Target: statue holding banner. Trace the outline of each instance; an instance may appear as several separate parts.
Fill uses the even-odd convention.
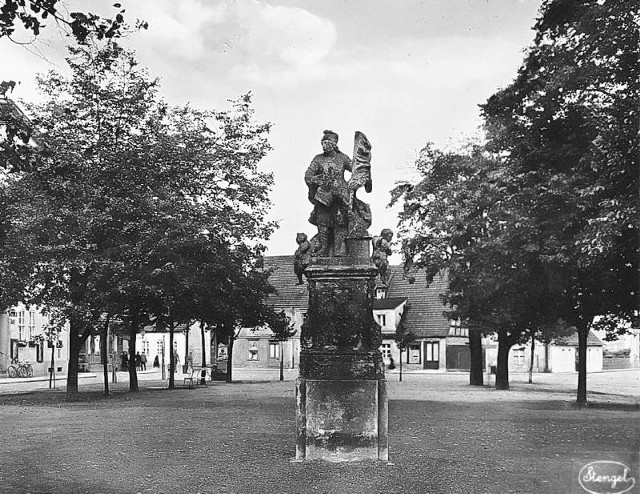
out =
[[[338,134],[329,130],[325,130],[321,141],[323,153],[314,157],[305,174],[305,181],[308,187],[310,202],[315,206],[308,221],[318,227],[318,234],[315,238],[316,250],[314,254],[325,257],[346,255],[345,239],[348,235],[357,236],[367,235],[367,229],[371,223],[370,206],[356,197],[356,191],[362,187],[369,193],[372,189],[371,175],[370,171],[371,146],[365,135],[359,131],[355,133],[354,154],[353,161],[338,149]],[[345,177],[345,171],[349,171],[353,174],[348,182]]]

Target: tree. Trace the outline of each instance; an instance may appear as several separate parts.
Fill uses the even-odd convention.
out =
[[[236,323],[253,315],[242,311],[262,300],[262,283],[250,289],[251,267],[275,225],[266,220],[272,176],[258,170],[258,163],[270,148],[266,139],[271,125],[253,122],[250,94],[234,102],[232,111],[205,111],[188,108],[169,108],[156,97],[156,85],[137,64],[133,55],[112,42],[96,51],[86,47],[72,48],[69,63],[73,72],[70,80],[53,73],[39,80],[50,101],[29,107],[47,149],[26,149],[29,167],[22,170],[16,189],[29,191],[20,207],[16,207],[11,230],[13,245],[19,246],[3,265],[9,265],[22,254],[31,268],[29,300],[58,313],[70,322],[70,357],[67,393],[77,393],[77,358],[81,347],[106,314],[129,327],[130,355],[134,358],[136,333],[154,318],[173,325],[187,319],[187,309],[193,310],[192,318],[209,321],[213,312],[205,306],[217,304],[216,295],[223,294],[217,321]],[[137,376],[133,365],[130,371],[130,390],[137,391]]]
[[[41,28],[45,28],[48,21],[53,21],[60,29],[69,30],[71,35],[80,43],[86,42],[88,37],[94,36],[98,39],[109,39],[119,37],[127,27],[124,18],[125,9],[118,2],[112,5],[118,12],[111,18],[103,17],[87,12],[74,11],[68,12],[66,3],[62,0],[4,0],[0,5],[0,37],[6,36],[10,38],[15,32],[16,26],[20,26],[33,34],[34,38],[40,35]],[[147,22],[136,20],[136,28],[148,28]]]
[[[613,320],[632,320],[638,316],[638,237],[640,217],[638,193],[640,137],[637,131],[640,114],[640,77],[638,64],[640,40],[637,24],[640,14],[639,6],[616,2],[549,0],[544,3],[535,27],[536,36],[513,83],[490,98],[482,108],[486,124],[489,149],[502,155],[523,189],[531,191],[531,213],[540,219],[540,242],[545,266],[556,273],[556,284],[560,290],[558,316],[577,329],[579,342],[579,369],[577,403],[586,404],[586,347],[588,332],[596,316],[607,315]]]
[[[402,381],[402,373],[403,365],[402,358],[403,354],[409,346],[411,342],[415,340],[415,334],[409,330],[406,323],[408,312],[410,309],[410,304],[405,304],[404,309],[395,331],[394,339],[400,352],[399,365],[399,381]]]
[[[537,219],[529,214],[530,196],[517,188],[510,170],[499,156],[489,152],[480,144],[471,144],[460,151],[443,152],[428,145],[421,153],[416,165],[422,177],[415,183],[401,182],[392,193],[392,203],[403,200],[403,210],[399,215],[406,265],[425,268],[429,281],[439,272],[447,272],[448,290],[440,296],[451,309],[445,313],[448,318],[462,320],[470,330],[471,367],[470,382],[474,385],[482,385],[482,359],[480,334],[498,333],[498,355],[496,385],[497,389],[508,389],[508,355],[511,347],[522,340],[528,328],[555,321],[557,312],[552,272],[544,269],[540,256]]]
[[[291,320],[284,311],[274,312],[268,323],[269,328],[273,333],[273,340],[279,342],[280,348],[279,350],[280,354],[279,377],[280,382],[284,380],[284,357],[282,345],[283,342],[288,340],[294,336],[297,332],[297,331],[291,323]]]
[[[228,285],[219,298],[211,300],[213,310],[208,315],[209,319],[208,323],[213,327],[217,340],[226,342],[228,350],[227,375],[227,382],[232,382],[233,378],[232,370],[233,366],[233,348],[242,328],[256,328],[274,321],[273,309],[267,304],[267,296],[275,290],[268,282],[269,273],[250,265],[243,268],[247,263],[247,255],[251,261],[255,259],[248,249],[241,249],[226,261],[226,266],[229,270]],[[275,325],[279,329],[279,323],[277,316]]]

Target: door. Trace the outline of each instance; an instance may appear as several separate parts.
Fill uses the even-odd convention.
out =
[[[447,345],[446,350],[447,359],[446,360],[446,366],[448,370],[470,370],[470,356],[469,347],[466,345]]]
[[[424,369],[439,369],[439,342],[430,342],[428,341],[424,343],[425,347],[425,351],[424,353],[425,357],[424,362]]]

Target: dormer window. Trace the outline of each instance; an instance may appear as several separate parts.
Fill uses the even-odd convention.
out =
[[[386,298],[386,288],[380,287],[376,289],[376,298],[378,299],[382,299]]]

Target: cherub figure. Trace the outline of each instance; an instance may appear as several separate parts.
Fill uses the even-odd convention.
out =
[[[302,276],[306,269],[309,265],[311,260],[311,243],[309,242],[305,233],[297,233],[296,240],[298,247],[294,255],[294,271],[298,279],[298,285],[302,285],[303,281]]]
[[[378,268],[381,280],[383,283],[387,283],[388,256],[392,254],[391,243],[393,236],[392,230],[386,228],[381,231],[380,236],[373,239],[373,254],[371,258],[374,265]]]

